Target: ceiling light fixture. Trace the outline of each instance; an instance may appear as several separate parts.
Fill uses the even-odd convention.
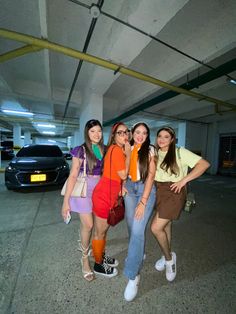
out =
[[[2,112],[7,113],[18,115],[22,115],[33,116],[34,114],[30,112],[26,111],[18,111],[14,110],[2,109]]]
[[[236,80],[234,79],[228,79],[228,82],[232,84],[236,85]]]
[[[49,124],[37,124],[38,127],[53,128],[55,128],[55,125]]]
[[[55,135],[55,132],[49,131],[44,131],[41,133],[51,135]]]
[[[94,4],[92,4],[90,8],[90,13],[93,18],[98,18],[100,14],[100,10],[98,6]]]

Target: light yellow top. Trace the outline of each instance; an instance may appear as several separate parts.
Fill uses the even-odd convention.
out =
[[[160,168],[160,166],[165,157],[167,152],[164,152],[159,149],[158,152],[158,157],[157,168],[155,176],[155,181],[164,182],[176,182],[180,180],[187,175],[188,169],[188,167],[193,168],[202,157],[201,157],[182,147],[180,147],[179,150],[180,158],[182,159],[179,159],[177,149],[176,147],[176,160],[179,167],[179,175],[175,175],[170,173],[170,171],[167,172]]]

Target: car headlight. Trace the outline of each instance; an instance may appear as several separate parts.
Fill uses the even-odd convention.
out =
[[[58,170],[63,170],[68,168],[68,164],[64,164],[56,168]]]
[[[7,171],[11,172],[16,170],[16,168],[10,165],[6,167],[6,171]]]

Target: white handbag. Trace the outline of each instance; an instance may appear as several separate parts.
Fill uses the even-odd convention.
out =
[[[73,190],[71,194],[72,197],[86,197],[87,193],[87,186],[86,169],[86,161],[85,148],[84,150],[84,161],[83,166],[84,168],[83,173],[79,173],[79,176],[78,176],[74,186]],[[65,195],[67,183],[68,179],[65,182],[61,191],[61,195],[63,196]]]

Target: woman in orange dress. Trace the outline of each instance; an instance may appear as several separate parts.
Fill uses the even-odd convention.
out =
[[[94,226],[94,237],[92,241],[93,254],[95,259],[94,270],[95,273],[108,277],[114,277],[119,273],[115,267],[118,266],[118,261],[110,263],[109,259],[104,259],[104,255],[106,242],[106,235],[110,225],[106,222],[111,208],[114,204],[121,190],[122,185],[122,181],[126,179],[128,171],[131,151],[129,141],[128,143],[129,131],[127,127],[124,123],[120,122],[113,125],[108,144],[108,150],[104,159],[104,169],[102,177],[93,192],[92,200],[93,202]]]

